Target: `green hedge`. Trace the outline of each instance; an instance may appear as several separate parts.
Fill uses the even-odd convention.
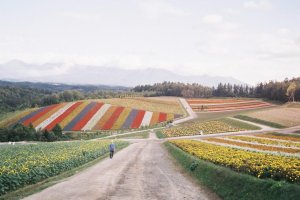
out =
[[[233,117],[235,118],[248,121],[264,125],[269,126],[275,128],[285,128],[287,127],[280,124],[268,121],[267,121],[260,119],[247,116],[243,115],[237,115]]]
[[[264,200],[268,199],[277,200],[287,200],[300,199],[300,186],[281,181],[276,181],[269,179],[259,179],[255,177],[245,174],[239,173],[233,171],[228,168],[216,165],[199,159],[187,153],[168,142],[166,142],[165,145],[168,150],[171,154],[182,166],[184,168],[202,184],[206,186],[213,191],[220,197],[223,199],[238,200],[251,200],[249,199]]]

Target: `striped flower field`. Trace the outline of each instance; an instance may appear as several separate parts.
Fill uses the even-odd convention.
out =
[[[195,112],[221,112],[232,111],[245,110],[249,110],[261,108],[266,108],[274,106],[275,105],[270,104],[270,103],[254,99],[208,99],[200,98],[198,99],[187,99],[187,101],[191,107]]]
[[[97,101],[82,101],[78,102],[63,103],[52,105],[35,110],[22,117],[18,122],[27,126],[31,124],[37,129],[50,130],[57,124],[61,124],[60,125],[64,131],[69,131],[108,130],[131,129],[135,129],[143,127],[151,126],[172,120],[179,116],[172,113],[155,112],[108,104]]]

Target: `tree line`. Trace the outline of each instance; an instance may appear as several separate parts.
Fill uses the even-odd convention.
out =
[[[300,101],[300,78],[295,78],[291,79],[286,79],[283,81],[271,81],[263,83],[263,81],[255,86],[231,84],[229,83],[224,84],[220,82],[217,87],[206,87],[195,83],[193,84],[188,84],[177,82],[168,82],[158,83],[151,85],[141,85],[137,86],[132,89],[135,92],[143,93],[144,96],[176,96],[188,98],[197,98],[201,97],[205,98],[216,97],[235,97],[258,98],[263,98],[265,99],[283,102],[292,101]]]
[[[179,82],[164,82],[162,83],[156,83],[152,85],[149,84],[145,85],[140,85],[133,88],[132,91],[136,92],[143,93],[144,96],[174,96],[190,98],[193,97],[199,97],[197,98],[204,97],[210,97],[213,95],[213,91],[211,87],[203,86],[199,84],[195,83],[191,84],[187,84]]]
[[[86,99],[92,99],[109,98],[129,96],[138,96],[134,92],[125,90],[126,91],[116,91],[102,90],[86,91],[72,90],[58,91],[43,89],[31,88],[27,87],[5,86],[0,86],[0,114],[3,113],[30,108],[45,106],[54,104],[62,102],[68,102]]]

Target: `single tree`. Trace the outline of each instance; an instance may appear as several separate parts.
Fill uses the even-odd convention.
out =
[[[293,103],[295,100],[294,96],[295,98],[295,92],[297,87],[296,82],[292,82],[287,89],[286,95],[289,97],[289,100],[292,98]]]

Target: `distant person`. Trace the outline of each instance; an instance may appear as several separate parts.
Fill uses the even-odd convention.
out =
[[[114,154],[115,149],[115,145],[112,139],[110,146],[109,144],[110,158],[111,159],[112,159]]]

